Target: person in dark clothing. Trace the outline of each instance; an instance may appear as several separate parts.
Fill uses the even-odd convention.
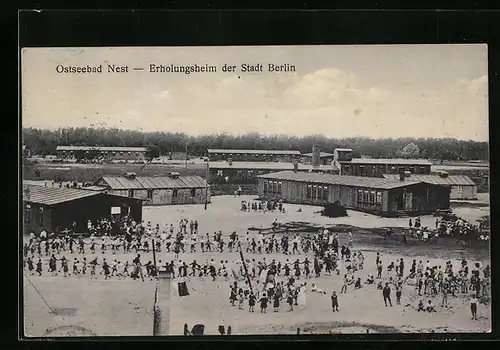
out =
[[[254,308],[256,300],[256,297],[252,292],[249,296],[249,312],[254,312]]]
[[[390,297],[391,291],[391,290],[388,283],[386,283],[382,293],[383,293],[384,302],[386,307],[387,307],[387,302],[389,302],[389,303],[392,308],[392,302]]]
[[[105,276],[105,280],[108,280],[106,279],[110,278],[110,267],[106,261],[104,261],[103,264],[102,268],[104,272]]]
[[[273,302],[274,312],[278,312],[279,311],[280,301],[280,295],[276,293],[275,293],[273,297]]]
[[[267,294],[263,294],[263,296],[259,299],[261,309],[261,313],[266,313],[268,304],[268,299],[266,295]]]
[[[331,294],[331,299],[333,312],[338,311],[339,311],[338,297],[335,290],[334,292],[333,290],[332,296]]]
[[[42,270],[42,263],[41,259],[39,259],[36,265],[37,266],[36,268],[36,272],[37,272],[39,276],[41,276]]]
[[[217,275],[215,267],[212,263],[209,268],[210,274],[213,279],[214,282],[216,279],[216,275]]]
[[[410,274],[414,274],[416,271],[416,259],[413,259],[412,264],[410,271]]]
[[[399,268],[399,276],[402,277],[403,277],[404,271],[404,262],[403,258],[400,259]]]
[[[237,283],[235,280],[234,285],[230,286],[230,299],[229,297],[232,306],[236,305],[234,304],[237,299]]]

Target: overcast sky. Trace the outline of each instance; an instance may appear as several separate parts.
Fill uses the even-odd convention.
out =
[[[50,128],[67,127],[114,127],[133,130],[184,132],[195,135],[224,132],[236,134],[255,131],[265,134],[284,134],[302,136],[310,134],[322,134],[331,137],[366,136],[375,138],[390,137],[452,137],[458,139],[488,141],[487,45],[396,45],[389,46],[228,47],[110,48],[37,48],[24,50],[22,54],[22,122],[24,127]],[[129,74],[109,74],[105,72],[98,75],[56,74],[56,65],[104,64],[113,64],[129,66]],[[224,73],[219,68],[225,63],[237,65],[262,63],[265,71],[268,63],[293,64],[297,71],[286,73]],[[208,64],[217,66],[218,73],[148,73],[150,63],[168,65]],[[132,71],[132,67],[143,67],[144,71]]]

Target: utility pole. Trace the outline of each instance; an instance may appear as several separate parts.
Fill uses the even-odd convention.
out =
[[[154,300],[153,317],[153,336],[159,336],[161,333],[161,310],[158,304],[158,300],[159,282],[157,282],[155,288]],[[154,268],[156,269],[157,267],[156,262],[155,243],[154,239],[152,239]],[[159,272],[157,269],[157,274],[159,274]]]
[[[207,210],[208,196],[208,191],[209,183],[208,185],[209,167],[209,160],[207,156],[206,161],[206,166],[205,183],[205,197],[204,206],[204,210]]]
[[[242,249],[241,246],[241,242],[238,242],[239,245],[240,255],[243,265],[247,279],[248,284],[250,288],[251,293],[253,294],[253,290],[250,278],[245,261],[243,255]]]
[[[187,171],[188,165],[188,145],[186,140],[185,149],[185,167]]]

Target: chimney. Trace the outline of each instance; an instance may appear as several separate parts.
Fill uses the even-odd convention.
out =
[[[233,161],[232,158],[233,157],[231,157],[227,159],[229,165],[231,166]]]
[[[401,168],[399,170],[399,177],[400,181],[405,181],[405,179],[406,175],[404,170],[405,169]]]
[[[439,176],[442,178],[447,178],[448,176],[448,172],[444,171],[443,171],[439,173]]]
[[[312,164],[314,167],[318,167],[319,166],[321,162],[320,158],[320,154],[321,150],[319,146],[315,145],[313,145],[312,150]]]
[[[406,178],[409,178],[411,175],[411,171],[405,171],[404,173]]]
[[[296,174],[298,171],[298,162],[294,162],[293,164],[294,166],[293,170]]]

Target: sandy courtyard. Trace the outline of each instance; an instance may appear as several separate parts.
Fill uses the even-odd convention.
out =
[[[302,310],[286,311],[289,306],[282,304],[279,312],[275,313],[270,307],[267,314],[261,314],[257,306],[254,313],[249,313],[247,302],[243,311],[229,304],[229,284],[220,277],[213,283],[209,277],[204,282],[195,277],[188,281],[190,296],[178,297],[176,290],[176,279],[172,283],[170,302],[170,311],[167,317],[171,335],[181,335],[185,322],[191,327],[198,322],[205,325],[205,334],[217,334],[218,325],[232,326],[232,334],[246,334],[295,333],[298,326],[305,333],[326,331],[350,333],[369,332],[488,332],[491,328],[491,311],[489,306],[479,304],[477,321],[471,320],[468,302],[461,297],[449,298],[449,307],[441,308],[441,300],[434,299],[438,313],[428,313],[416,312],[413,308],[418,300],[414,286],[404,285],[401,305],[396,305],[393,291],[393,307],[384,307],[381,292],[371,285],[355,291],[350,286],[347,293],[339,295],[340,313],[333,313],[330,306],[330,295],[333,289],[340,292],[342,274],[311,279],[307,281],[309,287],[313,282],[327,292],[326,296],[308,291],[306,308]],[[45,276],[24,278],[24,308],[25,332],[27,336],[61,335],[64,326],[77,326],[97,335],[151,335],[153,324],[153,301],[155,285],[154,281],[110,280],[91,280],[87,277],[51,277],[47,275],[45,266]],[[201,205],[144,208],[144,220],[162,225],[172,223],[177,226],[179,218],[198,219],[201,234],[221,230],[226,234],[236,231],[242,234],[250,227],[269,227],[275,218],[282,222],[305,222],[331,226],[338,224],[351,225],[362,228],[385,227],[406,227],[409,219],[383,219],[371,215],[350,211],[348,217],[332,219],[323,217],[317,211],[321,209],[317,207],[286,205],[287,213],[241,213],[239,203],[242,198],[225,197],[214,197],[206,212]],[[354,231],[354,249],[362,249],[365,256],[365,270],[355,275],[365,280],[367,273],[375,273],[375,251],[381,251],[385,278],[389,277],[385,269],[389,262],[404,257],[408,270],[412,259],[434,262],[443,266],[445,260],[452,260],[456,270],[462,257],[489,264],[489,253],[473,251],[420,246],[407,248],[391,242],[383,243],[379,238],[367,239]],[[197,253],[181,254],[180,259],[189,263],[195,259],[201,263],[208,259],[233,261],[239,259],[239,253]],[[287,256],[280,254],[263,255],[267,260],[304,259],[305,256]],[[106,258],[132,261],[134,254],[122,254],[113,255],[108,252]],[[434,227],[435,217],[422,217],[423,226]],[[157,255],[158,260],[172,260],[174,254],[162,252]],[[67,308],[66,316],[53,315],[50,309]],[[152,259],[152,254],[142,253],[144,263]],[[262,259],[258,254],[246,254],[245,258]],[[347,234],[340,233],[341,244],[346,241]],[[477,213],[478,219],[484,210]],[[303,212],[296,212],[300,206]],[[66,257],[72,260],[75,255]]]

